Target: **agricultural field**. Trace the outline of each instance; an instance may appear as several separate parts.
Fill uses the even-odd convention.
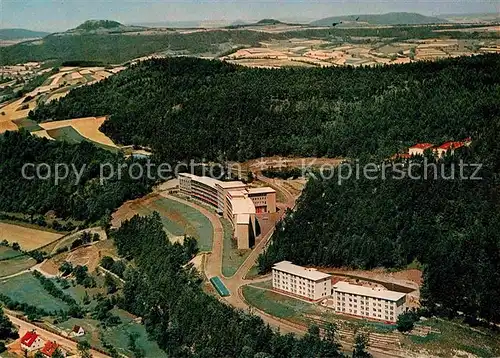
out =
[[[173,200],[157,195],[150,195],[143,198],[128,202],[118,209],[113,215],[112,225],[117,228],[122,221],[132,218],[136,214],[145,216],[155,212],[159,212],[165,230],[171,241],[179,241],[184,235],[191,236],[197,239],[200,251],[210,251],[212,247],[213,233],[213,227],[209,220],[198,211],[188,206]]]
[[[17,131],[18,127],[14,121],[29,117],[28,116],[28,112],[36,107],[36,101],[32,99],[25,102],[26,98],[23,98],[4,105],[0,105],[0,133],[7,131]]]
[[[39,125],[39,124],[32,120],[27,118],[20,118],[22,119],[17,119],[13,121],[16,126],[20,129],[22,129],[26,130],[30,132],[38,131],[42,129]]]
[[[24,274],[0,281],[0,291],[14,300],[22,303],[24,302],[30,304],[48,311],[56,311],[61,309],[65,310],[69,307],[63,301],[52,296],[44,289],[38,280],[29,273],[24,273]]]
[[[36,265],[36,261],[32,258],[26,255],[22,255],[6,260],[0,260],[0,278],[3,277],[14,275],[29,269]]]
[[[2,246],[0,246],[0,260],[4,260],[11,259],[15,257],[21,256],[24,255],[20,252],[12,249],[13,248]]]
[[[108,150],[117,151],[118,149],[114,142],[101,132],[99,129],[106,119],[106,117],[89,117],[85,118],[81,118],[68,120],[40,123],[39,125],[43,131],[32,133],[37,136],[49,138],[57,140],[63,140],[72,143],[78,143],[86,140],[95,144],[96,145]]]
[[[371,66],[389,64],[400,64],[423,60],[437,60],[437,59],[492,52],[500,52],[500,40],[493,39],[484,41],[476,40],[442,39],[411,40],[395,42],[389,39],[380,39],[366,43],[351,41],[340,41],[312,40],[296,38],[288,40],[273,40],[266,42],[261,42],[259,47],[245,48],[223,57],[225,61],[250,67],[273,68],[296,66],[317,67],[344,66],[348,65],[356,67],[361,66]]]
[[[15,242],[19,243],[22,249],[29,251],[39,248],[55,241],[64,235],[48,231],[38,230],[26,227],[0,222],[0,241],[7,240],[11,244]]]

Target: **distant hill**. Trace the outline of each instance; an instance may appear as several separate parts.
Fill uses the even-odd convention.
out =
[[[108,20],[88,20],[83,23],[75,28],[55,35],[59,36],[63,35],[86,34],[104,34],[122,32],[138,31],[142,31],[147,28],[140,26],[131,26],[122,24],[116,21]]]
[[[26,30],[28,29],[20,29],[14,28],[16,29],[0,29],[0,40],[15,40],[32,38],[36,38],[43,37],[49,34],[50,33],[45,32]]]
[[[271,25],[284,24],[284,23],[278,20],[274,19],[262,19],[255,24],[260,25]]]
[[[78,30],[84,30],[89,31],[103,29],[108,29],[119,28],[123,26],[122,24],[116,21],[108,20],[90,20],[86,21],[82,24],[75,28]]]
[[[250,22],[243,20],[236,20],[234,21],[229,25],[233,26],[237,26],[246,25],[250,24]]]
[[[445,23],[449,21],[440,18],[425,16],[417,13],[397,12],[382,14],[354,15],[336,16],[322,19],[311,22],[310,24],[314,26],[330,26],[334,23],[346,22],[353,23],[366,23],[374,25],[400,25],[404,24],[413,25],[422,24]]]

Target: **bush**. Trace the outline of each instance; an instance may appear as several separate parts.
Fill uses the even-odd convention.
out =
[[[413,312],[410,311],[399,315],[397,321],[397,327],[398,331],[403,332],[410,332],[414,327],[414,323],[418,321],[418,319],[417,315]]]

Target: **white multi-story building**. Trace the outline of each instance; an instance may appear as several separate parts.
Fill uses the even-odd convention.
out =
[[[288,261],[282,261],[274,265],[272,269],[273,281],[273,288],[277,290],[303,297],[311,301],[316,301],[331,295],[331,275],[320,272],[314,269],[310,269],[295,265]]]
[[[333,285],[332,290],[332,295],[334,304],[334,308],[336,312],[343,314],[358,316],[371,319],[375,319],[390,322],[396,322],[399,315],[406,311],[406,294],[390,290],[366,287],[352,284],[340,281]]]
[[[181,173],[179,176],[179,188],[181,194],[204,202],[214,207],[216,211],[230,221],[234,229],[234,237],[237,241],[238,249],[248,249],[254,245],[257,234],[256,219],[256,214],[276,212],[276,190],[267,187],[261,188],[251,188],[246,184],[240,181],[222,181],[204,176],[198,176],[187,173]]]

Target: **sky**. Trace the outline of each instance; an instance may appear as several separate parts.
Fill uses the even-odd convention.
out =
[[[72,28],[89,19],[105,19],[114,20],[127,24],[153,23],[168,21],[211,21],[258,20],[264,18],[276,18],[282,20],[299,19],[304,21],[339,15],[396,12],[403,11],[420,13],[426,15],[473,13],[500,13],[500,0],[328,0],[166,0],[0,0],[0,28],[23,28],[48,32],[63,31]]]

